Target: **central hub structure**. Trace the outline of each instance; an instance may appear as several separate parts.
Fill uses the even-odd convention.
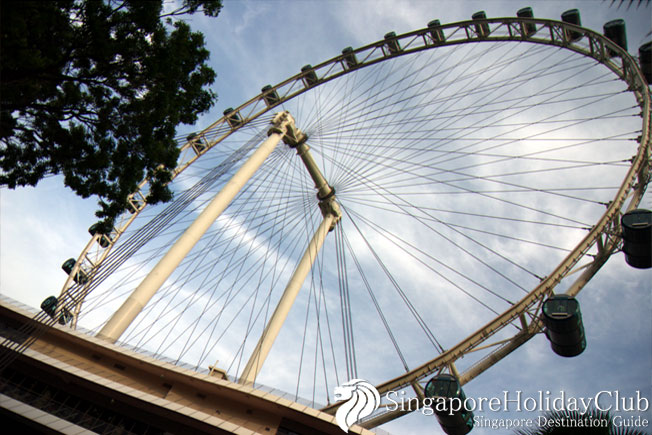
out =
[[[255,150],[179,238],[99,332],[97,337],[115,343],[175,269],[236,196],[272,152],[281,140],[291,147],[296,149],[314,182],[323,219],[308,245],[271,317],[240,378],[241,383],[253,383],[265,360],[320,250],[329,231],[335,228],[342,215],[335,198],[334,190],[326,181],[310,153],[310,149],[306,143],[308,137],[296,127],[294,119],[288,111],[276,113],[271,123],[266,140]]]
[[[291,148],[296,149],[297,153],[302,160],[307,170],[314,182],[319,202],[319,207],[323,216],[332,215],[334,219],[329,230],[333,230],[336,225],[341,219],[341,210],[335,198],[335,191],[333,187],[329,185],[312,156],[310,152],[310,147],[306,144],[308,136],[296,127],[293,121],[286,127],[286,133],[283,137],[283,141]],[[275,131],[273,127],[270,132]]]
[[[333,230],[342,217],[341,209],[335,198],[335,191],[328,183],[310,153],[310,147],[306,144],[308,136],[295,126],[294,120],[288,112],[283,112],[276,115],[273,122],[274,126],[269,129],[268,135],[281,135],[283,141],[291,148],[296,149],[317,189],[317,197],[323,220],[315,232],[303,256],[299,262],[257,344],[248,362],[240,376],[239,382],[245,384],[252,384],[260,370],[303,284],[313,265],[329,231]]]

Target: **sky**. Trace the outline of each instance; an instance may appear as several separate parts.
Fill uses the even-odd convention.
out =
[[[338,55],[345,46],[362,46],[380,39],[391,30],[398,34],[422,27],[435,17],[444,23],[466,20],[476,11],[485,10],[488,17],[513,16],[520,7],[531,6],[536,17],[556,19],[567,9],[579,8],[584,27],[600,31],[605,22],[622,17],[627,22],[629,51],[634,54],[640,45],[650,40],[652,6],[617,7],[609,1],[533,1],[526,3],[514,1],[352,1],[336,0],[320,1],[302,0],[290,1],[260,0],[240,2],[226,0],[224,8],[217,20],[196,16],[188,20],[192,27],[203,32],[211,55],[211,65],[218,75],[214,88],[219,99],[212,112],[202,115],[196,126],[186,127],[187,131],[203,128],[219,118],[224,108],[237,106],[257,94],[263,85],[277,83],[297,73],[303,65],[319,63]],[[567,396],[589,398],[602,391],[619,392],[627,398],[640,394],[652,401],[652,270],[634,270],[627,266],[621,254],[615,254],[579,295],[588,344],[586,351],[576,358],[567,359],[555,355],[542,335],[537,336],[499,363],[465,386],[467,397],[500,397],[507,390],[511,397],[521,391],[524,397],[535,396],[540,391],[549,391],[553,398],[564,392]],[[0,189],[0,292],[35,308],[48,296],[58,293],[65,277],[59,266],[65,259],[77,256],[88,241],[87,228],[94,223],[95,200],[82,200],[63,187],[60,177],[52,177],[42,181],[36,188]],[[414,413],[381,427],[393,434],[442,433],[434,417]],[[501,418],[511,421],[530,414],[512,409],[506,412],[487,412],[480,414],[487,418]],[[504,429],[476,428],[473,434],[511,433]],[[641,414],[652,421],[652,410],[641,412],[622,412],[625,416]],[[641,206],[652,210],[652,196],[648,192]]]

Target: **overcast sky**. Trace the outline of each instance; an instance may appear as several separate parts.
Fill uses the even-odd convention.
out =
[[[204,32],[214,68],[218,75],[215,87],[219,100],[212,112],[201,117],[197,125],[185,131],[203,128],[219,117],[225,108],[237,106],[256,95],[263,85],[277,83],[297,73],[304,64],[316,64],[338,55],[345,46],[359,47],[380,39],[389,31],[400,33],[424,27],[429,20],[438,19],[443,23],[465,20],[478,10],[485,10],[488,17],[513,16],[520,7],[531,6],[536,17],[558,19],[562,12],[575,7],[581,10],[582,25],[600,32],[605,22],[617,18],[626,19],[630,54],[637,54],[638,47],[651,39],[652,7],[617,7],[609,1],[532,1],[528,3],[513,1],[320,1],[304,0],[290,1],[260,0],[243,2],[226,0],[223,11],[215,21],[196,16],[189,21],[192,26]],[[621,254],[616,254],[579,295],[588,345],[586,351],[576,358],[567,359],[554,355],[545,337],[539,335],[464,387],[469,397],[502,397],[503,390],[534,397],[540,391],[550,391],[554,397],[562,391],[575,397],[592,397],[600,391],[619,391],[630,398],[637,391],[652,401],[652,272],[636,270],[627,266]],[[87,228],[94,223],[95,200],[81,200],[64,188],[59,176],[43,180],[36,188],[0,189],[0,292],[35,308],[48,295],[58,294],[65,278],[60,266],[65,259],[77,256],[88,241]],[[415,413],[382,427],[393,434],[443,433],[434,418]],[[487,418],[520,418],[523,414],[513,411],[508,413],[482,413]],[[507,431],[476,428],[473,433],[508,433]],[[652,210],[652,195],[648,193],[641,206]],[[652,420],[652,410],[642,413]]]

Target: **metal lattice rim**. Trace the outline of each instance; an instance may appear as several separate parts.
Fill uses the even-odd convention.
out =
[[[470,351],[476,350],[493,335],[507,325],[518,322],[521,331],[511,339],[483,347],[497,346],[495,350],[459,376],[461,384],[468,382],[540,331],[538,312],[544,297],[550,294],[557,283],[574,270],[580,259],[597,244],[598,254],[571,286],[567,294],[576,295],[620,244],[619,218],[623,209],[631,210],[639,204],[650,176],[650,95],[647,83],[634,58],[606,37],[593,31],[563,22],[542,19],[509,17],[466,21],[436,26],[445,34],[445,41],[435,40],[430,27],[387,38],[353,50],[308,69],[272,87],[266,87],[265,91],[239,106],[186,142],[181,147],[180,163],[174,170],[174,177],[180,174],[200,157],[245,125],[287,101],[311,89],[355,70],[396,57],[444,46],[469,43],[505,41],[518,41],[561,47],[592,58],[609,68],[626,83],[642,110],[642,132],[637,153],[617,193],[605,212],[585,237],[559,265],[536,287],[517,303],[483,327],[434,359],[398,377],[376,386],[381,393],[408,386],[435,372],[440,371]],[[117,240],[146,206],[148,180],[142,180],[137,191],[128,197],[132,213],[124,213],[110,235],[110,244],[104,248],[100,244],[102,234],[94,235],[82,252],[61,291],[59,308],[65,306],[78,315],[94,272],[106,257]],[[366,423],[366,427],[372,427],[396,417],[401,411],[384,414]],[[72,279],[81,268],[87,271],[91,280],[83,286],[75,285]],[[583,43],[573,42],[568,37],[571,31],[581,33]],[[352,54],[360,58],[355,66],[350,67],[345,59]],[[278,94],[279,100],[269,105],[265,97],[271,93]],[[537,31],[529,36],[524,28],[528,24],[537,26]],[[241,117],[242,123],[229,123],[229,116]],[[323,410],[333,413],[338,405],[333,405]],[[389,47],[393,41],[398,42],[399,50]],[[481,30],[482,25],[488,26],[488,30]],[[617,54],[610,58],[609,52]],[[530,317],[529,324],[524,314]]]

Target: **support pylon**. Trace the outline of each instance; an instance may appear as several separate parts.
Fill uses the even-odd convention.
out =
[[[99,332],[97,336],[111,342],[115,342],[120,337],[185,257],[235,197],[275,148],[278,143],[287,135],[289,140],[296,140],[297,133],[292,116],[287,111],[278,113],[272,120],[273,127],[268,131],[268,137],[240,168],[169,250]]]

